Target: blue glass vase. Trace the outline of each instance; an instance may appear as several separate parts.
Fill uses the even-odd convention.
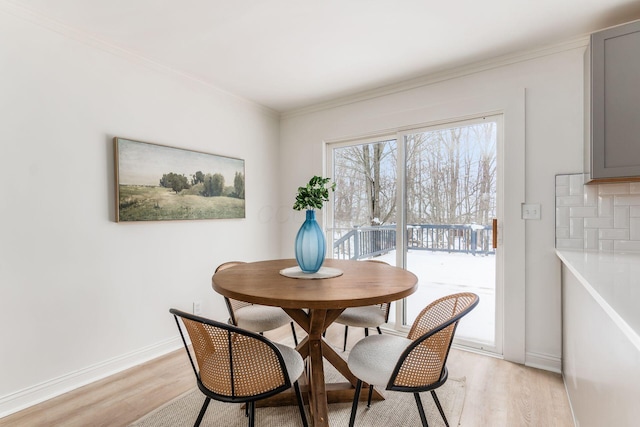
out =
[[[324,261],[326,250],[326,245],[325,236],[315,218],[315,210],[306,210],[306,219],[298,231],[295,241],[295,255],[298,265],[304,273],[314,273],[318,271],[322,265]]]

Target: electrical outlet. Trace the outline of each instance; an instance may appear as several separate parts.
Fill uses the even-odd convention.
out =
[[[202,313],[202,311],[201,302],[197,301],[198,302],[193,302],[193,314],[196,315],[201,315]]]
[[[522,219],[540,219],[541,217],[541,205],[539,204],[527,204],[523,203],[522,206]]]

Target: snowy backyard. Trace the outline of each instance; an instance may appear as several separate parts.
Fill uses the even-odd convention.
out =
[[[410,324],[422,309],[430,302],[444,295],[460,292],[473,292],[479,295],[480,301],[477,307],[459,323],[456,333],[456,337],[494,344],[495,318],[495,255],[481,255],[413,250],[408,253],[408,269],[419,277],[419,289],[407,299],[407,320]],[[396,252],[392,251],[375,259],[395,265]],[[395,315],[394,304],[389,318],[392,322]]]

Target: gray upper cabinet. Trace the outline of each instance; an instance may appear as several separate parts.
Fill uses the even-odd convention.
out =
[[[640,179],[640,20],[631,23],[607,29],[591,35],[590,46],[587,53],[587,79],[587,98],[591,100],[587,113],[587,124],[591,126],[587,131],[586,139],[588,143],[585,152],[585,171],[590,173],[590,179]]]

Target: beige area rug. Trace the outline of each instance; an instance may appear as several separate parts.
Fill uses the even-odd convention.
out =
[[[360,402],[356,418],[356,426],[379,427],[404,427],[421,425],[417,407],[412,393],[384,392],[385,401],[374,401],[370,408],[366,409],[366,402]],[[188,392],[148,414],[131,425],[131,427],[166,427],[193,426],[204,400],[204,395],[195,387],[192,391]],[[201,426],[232,427],[244,427],[249,424],[242,405],[219,402],[212,399],[203,420]],[[465,399],[465,379],[450,379],[436,391],[450,426],[458,426]],[[256,427],[302,426],[297,405],[286,407],[270,407],[256,408]],[[329,404],[329,425],[334,426],[347,426],[350,420],[351,403]],[[428,391],[420,394],[430,427],[441,427],[445,425]],[[329,382],[344,381],[343,377],[332,367],[327,365],[325,374]],[[368,389],[363,389],[362,393],[367,393]],[[309,419],[308,406],[305,407]]]

